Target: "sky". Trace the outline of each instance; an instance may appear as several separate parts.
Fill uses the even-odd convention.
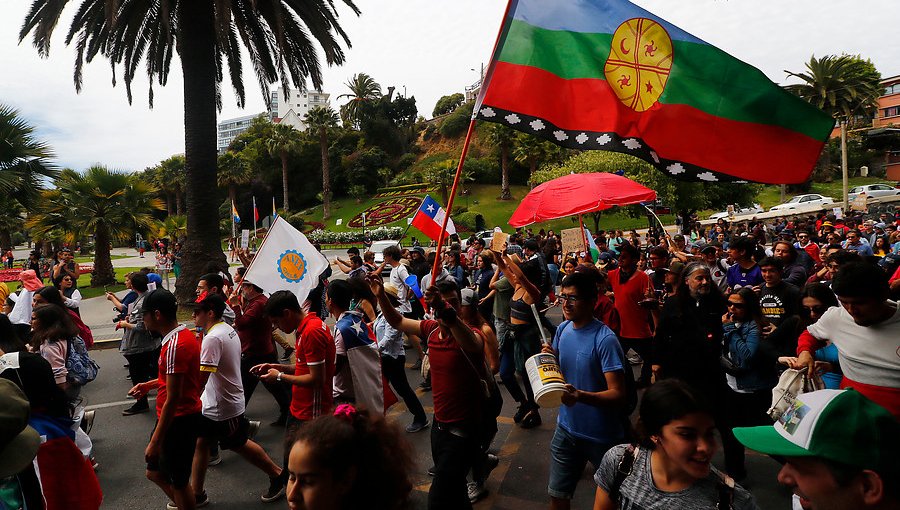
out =
[[[54,35],[49,59],[40,59],[29,38],[18,44],[18,32],[31,0],[3,0],[0,4],[0,102],[14,107],[37,128],[37,135],[55,150],[57,165],[80,170],[97,163],[125,171],[139,171],[184,150],[182,82],[179,62],[174,57],[168,85],[154,87],[154,109],[147,108],[148,78],[140,73],[133,82],[134,102],[129,106],[121,78],[114,88],[109,63],[101,57],[86,65],[82,92],[76,93],[73,81],[74,50],[63,43],[66,32],[79,0],[71,1]],[[362,13],[358,18],[344,4],[337,5],[341,24],[351,39],[352,48],[346,48],[346,64],[324,70],[324,91],[332,94],[332,106],[336,108],[343,102],[335,97],[348,91],[345,83],[356,73],[366,72],[382,85],[416,97],[419,113],[428,117],[440,96],[460,91],[478,80],[481,64],[487,65],[506,4],[506,0],[355,0]],[[893,26],[900,15],[900,1],[896,0],[673,0],[636,0],[635,3],[711,44],[756,67],[778,84],[790,83],[784,70],[801,71],[811,55],[850,53],[870,58],[884,77],[900,75],[900,43]],[[255,78],[245,71],[246,109],[238,108],[228,80],[223,83],[223,119],[262,112],[266,108]],[[544,0],[550,6],[557,1],[573,0]]]

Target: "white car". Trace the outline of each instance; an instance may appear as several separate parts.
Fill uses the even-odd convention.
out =
[[[785,203],[774,206],[769,211],[782,211],[798,209],[804,209],[808,206],[818,205],[818,206],[835,203],[834,199],[817,194],[806,194],[793,197],[792,199]]]
[[[743,215],[756,214],[764,212],[764,209],[758,204],[753,204],[749,207],[740,207],[735,204],[734,211],[735,216]],[[729,213],[726,211],[713,213],[708,219],[714,220],[723,219],[729,217]]]
[[[368,250],[373,252],[376,266],[381,265],[384,261],[384,253],[383,255],[384,249],[390,246],[396,246],[400,247],[400,241],[396,240],[383,240],[379,241],[374,241],[371,245]],[[388,275],[391,269],[390,264],[386,264],[382,272],[382,276]]]
[[[888,184],[879,183],[879,184],[864,185],[855,187],[849,190],[848,199],[851,201],[855,200],[859,194],[864,193],[866,194],[867,198],[891,196],[895,196],[900,195],[900,189]]]

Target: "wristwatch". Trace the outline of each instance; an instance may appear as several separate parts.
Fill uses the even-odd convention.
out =
[[[281,372],[279,371],[277,376],[276,379],[279,382],[283,381],[282,380],[283,372]]]

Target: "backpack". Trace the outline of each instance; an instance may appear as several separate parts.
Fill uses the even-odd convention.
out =
[[[633,444],[629,444],[618,463],[615,475],[608,494],[611,501],[619,507],[621,495],[621,487],[626,478],[630,475],[633,470],[634,462],[638,458],[640,451],[640,447]],[[717,510],[729,510],[733,509],[733,498],[735,483],[733,479],[724,473],[716,472],[719,476],[719,482],[717,485],[718,501],[716,507]]]
[[[89,355],[84,341],[78,334],[68,340],[67,339],[66,368],[68,372],[67,381],[80,386],[92,381],[96,378],[100,367]]]

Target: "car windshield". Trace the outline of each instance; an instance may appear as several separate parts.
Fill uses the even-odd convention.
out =
[[[795,197],[794,197],[789,201],[786,203],[799,203],[803,197],[801,196],[797,196]]]
[[[855,187],[850,190],[849,193],[857,193],[861,192],[864,188],[860,187]]]

